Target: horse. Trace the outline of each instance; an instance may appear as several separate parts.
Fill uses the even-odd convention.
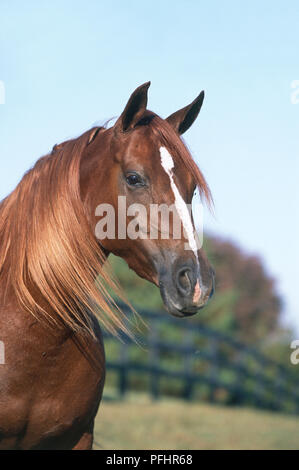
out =
[[[212,197],[208,185],[181,137],[197,118],[204,99],[203,92],[189,105],[163,119],[147,108],[149,81],[133,91],[119,118],[110,126],[94,127],[78,137],[54,146],[49,154],[41,158],[24,176],[13,192],[0,203],[0,341],[4,345],[5,361],[0,366],[0,449],[92,449],[94,421],[101,401],[105,377],[105,355],[101,331],[105,328],[116,335],[121,331],[130,331],[130,326],[111,293],[112,288],[120,298],[126,298],[114,277],[105,267],[110,253],[119,256],[140,276],[158,286],[167,311],[175,316],[182,317],[193,315],[206,304],[214,289],[214,272],[202,248],[194,245],[194,221],[189,209],[195,189],[199,190],[202,197],[211,205]],[[117,205],[119,196],[126,197],[126,208],[135,203],[148,207],[153,204],[175,205],[184,229],[181,238],[168,237],[138,238],[123,236],[108,237],[99,240],[94,231],[99,221],[97,209],[102,203],[114,208],[118,225]],[[127,213],[125,220],[128,225],[132,219]]]

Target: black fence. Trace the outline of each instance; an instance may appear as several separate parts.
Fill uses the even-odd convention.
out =
[[[108,382],[114,374],[114,383],[122,396],[129,390],[148,390],[154,399],[167,395],[177,396],[189,400],[202,400],[233,405],[243,405],[295,414],[299,414],[299,378],[286,367],[266,357],[258,351],[220,332],[186,319],[174,319],[164,312],[156,313],[141,310],[140,314],[149,328],[138,338],[138,344],[126,337],[122,337],[121,341],[105,333],[105,344]]]

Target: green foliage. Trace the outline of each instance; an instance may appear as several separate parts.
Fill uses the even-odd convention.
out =
[[[152,402],[145,396],[139,393],[133,393],[124,401],[113,401],[113,390],[107,389],[106,394],[107,398],[101,405],[95,424],[95,432],[94,449],[106,449],[195,449],[247,449],[251,450],[256,449],[298,449],[299,421],[297,417],[286,416],[282,414],[258,411],[244,408],[216,406],[194,403],[188,403],[173,399]]]
[[[246,342],[255,343],[259,342],[277,330],[280,311],[282,303],[275,290],[275,282],[266,272],[259,258],[247,255],[231,242],[211,237],[207,237],[204,242],[204,248],[216,272],[216,292],[205,308],[191,319],[195,322],[199,322],[232,335]],[[156,286],[142,279],[133,272],[122,259],[114,256],[109,257],[113,270],[129,300],[138,311],[138,308],[150,310],[164,310],[159,290]]]
[[[118,257],[110,255],[109,260],[113,270],[129,301],[138,309],[138,307],[150,310],[159,310],[163,308],[163,303],[161,298],[159,289],[154,285],[140,278],[134,271],[129,269],[125,261]]]
[[[205,249],[211,262],[214,266],[216,273],[216,297],[211,301],[212,316],[229,316],[231,321],[224,320],[223,326],[227,327],[227,332],[244,341],[252,343],[259,342],[279,329],[279,317],[283,303],[276,291],[275,280],[269,276],[264,267],[261,260],[258,256],[248,255],[232,242],[209,236],[205,241]],[[218,300],[221,308],[217,309]]]
[[[201,324],[217,330],[245,343],[252,344],[270,358],[288,366],[290,353],[288,339],[279,327],[278,321],[282,303],[275,291],[275,282],[267,274],[260,260],[256,257],[246,255],[233,243],[210,237],[205,239],[204,248],[216,272],[216,292],[207,305],[196,315],[188,319],[177,319],[172,323],[159,321],[155,322],[145,319],[148,326],[139,321],[135,332],[140,339],[140,344],[130,343],[129,348],[125,349],[122,343],[112,338],[106,338],[105,345],[107,361],[122,361],[127,357],[128,361],[144,366],[152,363],[150,335],[156,334],[160,342],[183,346],[187,344],[186,330],[181,327],[181,323]],[[238,383],[238,378],[231,368],[224,365],[223,358],[230,367],[233,363],[245,365],[253,375],[260,374],[275,384],[277,380],[277,369],[265,368],[262,363],[231,347],[230,343],[224,341],[216,343],[204,335],[195,335],[191,328],[191,333],[193,344],[198,353],[193,359],[192,371],[203,376],[210,376],[212,365],[201,351],[214,357],[215,347],[220,362],[217,377],[223,384],[212,391],[204,384],[197,385],[193,392],[194,398],[226,404],[240,404],[240,396],[229,388]],[[137,310],[158,311],[161,316],[170,315],[164,310],[159,288],[136,275],[123,260],[111,255],[109,259],[113,271],[128,299]],[[164,349],[159,355],[159,367],[169,371],[182,371],[185,366],[183,354]],[[164,378],[162,373],[159,383],[160,394],[181,397],[184,392],[184,381]],[[133,371],[127,375],[128,389],[147,390],[149,386],[149,374]],[[258,383],[244,376],[242,384],[249,394],[253,395]],[[116,371],[109,371],[106,382],[108,386],[118,386],[119,378]],[[255,405],[255,400],[251,403],[249,397],[246,404]]]

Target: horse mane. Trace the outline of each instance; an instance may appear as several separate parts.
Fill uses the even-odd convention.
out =
[[[196,163],[193,159],[190,152],[187,147],[186,144],[179,135],[169,123],[155,114],[147,110],[137,125],[148,125],[159,140],[162,145],[166,146],[175,160],[181,160],[188,170],[192,174],[199,191],[200,195],[210,209],[213,207],[213,198],[209,187],[202,173]]]
[[[127,320],[111,294],[111,290],[136,313],[127,300],[119,285],[107,268],[106,258],[95,237],[85,212],[80,192],[80,168],[83,152],[96,134],[105,128],[95,127],[79,137],[55,146],[51,153],[39,159],[31,170],[26,173],[14,191],[0,203],[0,279],[2,302],[9,293],[13,292],[20,306],[38,319],[45,319],[53,326],[68,326],[72,332],[88,333],[94,336],[92,314],[96,316],[107,330],[116,336],[120,330],[133,337],[127,326]],[[212,200],[211,192],[202,174],[184,143],[169,123],[148,110],[138,125],[148,125],[162,144],[166,146],[174,157],[181,160],[192,174],[202,196],[211,206]]]
[[[100,320],[102,325],[113,334],[123,331],[129,333],[122,313],[109,293],[110,288],[124,301],[124,296],[118,284],[104,266],[105,257],[88,223],[80,193],[80,162],[84,150],[99,128],[93,128],[79,137],[54,147],[52,153],[38,160],[34,167],[26,173],[14,191],[0,203],[0,283],[4,287],[5,297],[10,291],[14,293],[21,307],[39,319],[43,318],[53,325],[68,326],[73,332],[85,332],[94,336],[91,312]]]

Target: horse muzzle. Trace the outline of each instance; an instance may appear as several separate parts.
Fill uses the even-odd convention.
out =
[[[167,269],[165,265],[160,272],[159,281],[160,292],[165,306],[168,312],[173,315],[179,317],[191,316],[195,314],[206,305],[208,301],[213,295],[215,287],[215,277],[213,269],[204,265],[204,269],[192,260],[184,261],[182,264],[179,260]]]

